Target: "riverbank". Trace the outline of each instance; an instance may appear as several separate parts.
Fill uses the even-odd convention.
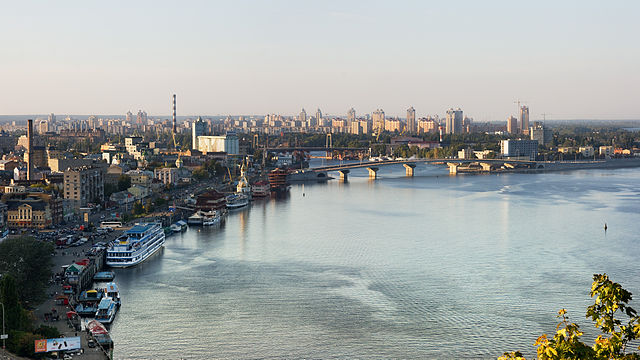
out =
[[[59,304],[56,300],[57,296],[63,294],[63,282],[53,279],[47,289],[48,299],[36,307],[33,312],[36,319],[35,326],[45,325],[46,326],[54,327],[65,337],[80,336],[82,350],[76,352],[75,359],[98,360],[102,360],[109,357],[98,347],[91,348],[88,346],[89,334],[81,331],[77,331],[68,321],[66,315],[68,311],[73,311],[73,304],[75,304],[74,296],[69,296],[69,305]],[[52,275],[58,273],[62,270],[62,266],[71,264],[86,257],[85,254],[92,246],[95,241],[100,241],[107,242],[111,241],[121,233],[120,231],[114,231],[104,235],[97,239],[81,246],[62,249],[58,249],[53,257]],[[55,311],[59,316],[59,320],[54,321],[49,317],[44,315]]]
[[[631,168],[640,167],[640,159],[632,158],[627,159],[590,160],[589,160],[554,162],[537,162],[537,169],[517,169],[514,171],[540,171],[544,172],[553,171],[581,170],[592,169],[610,169]]]

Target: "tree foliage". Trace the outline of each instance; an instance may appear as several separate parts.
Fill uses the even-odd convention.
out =
[[[126,190],[131,187],[131,177],[127,175],[121,175],[118,179],[118,191],[122,191]]]
[[[37,303],[45,298],[45,291],[51,275],[52,261],[53,245],[49,243],[40,242],[31,237],[9,238],[0,243],[0,274],[9,274],[15,279],[20,301],[24,304],[33,304]]]
[[[627,347],[632,340],[640,339],[640,318],[635,310],[628,305],[632,298],[632,294],[617,283],[612,282],[606,274],[594,274],[590,295],[594,299],[594,304],[587,308],[586,317],[594,322],[595,327],[599,328],[602,332],[595,340],[594,344],[590,346],[582,342],[579,338],[583,335],[577,324],[569,322],[566,310],[562,309],[558,312],[558,316],[561,320],[557,327],[555,335],[550,339],[545,333],[539,337],[534,344],[537,348],[537,359],[544,360],[579,359],[596,360],[614,360],[640,359],[640,352],[627,353]],[[520,352],[509,352],[498,358],[500,360],[525,360]]]

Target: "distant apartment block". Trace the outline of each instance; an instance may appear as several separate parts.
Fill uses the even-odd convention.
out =
[[[553,133],[551,129],[545,126],[538,122],[535,122],[532,127],[531,126],[529,130],[530,140],[537,140],[541,144],[549,144],[553,139]]]
[[[513,116],[509,116],[509,118],[507,120],[507,132],[511,134],[516,134],[520,132],[520,130],[518,126],[518,122],[517,118]]]
[[[538,149],[538,140],[501,140],[501,153],[504,158],[524,158],[530,160],[535,160],[537,155]]]
[[[455,109],[451,108],[446,111],[445,132],[447,134],[459,134],[463,132],[463,111],[459,108]]]

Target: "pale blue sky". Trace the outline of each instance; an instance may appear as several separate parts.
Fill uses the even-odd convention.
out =
[[[543,113],[553,114],[548,118],[615,118],[640,119],[640,21],[640,1],[255,1],[84,1],[14,1],[3,4],[0,14],[0,114],[56,113],[61,114],[122,114],[144,108],[150,114],[169,114],[169,95],[177,92],[179,115],[297,113],[303,107],[311,114],[319,106],[324,113],[344,115],[352,105],[360,115],[382,107],[387,114],[404,116],[407,107],[415,106],[418,116],[443,113],[449,107],[459,107],[479,121],[504,119],[516,111],[515,99],[527,101],[535,120]]]

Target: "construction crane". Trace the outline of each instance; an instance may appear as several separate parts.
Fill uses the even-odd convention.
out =
[[[179,168],[182,166],[181,153],[180,149],[178,146],[176,139],[176,128],[177,130],[176,121],[176,96],[177,95],[173,94],[172,99],[172,112],[173,128],[172,135],[174,147],[175,151],[176,150],[178,157],[176,161],[176,167]]]

